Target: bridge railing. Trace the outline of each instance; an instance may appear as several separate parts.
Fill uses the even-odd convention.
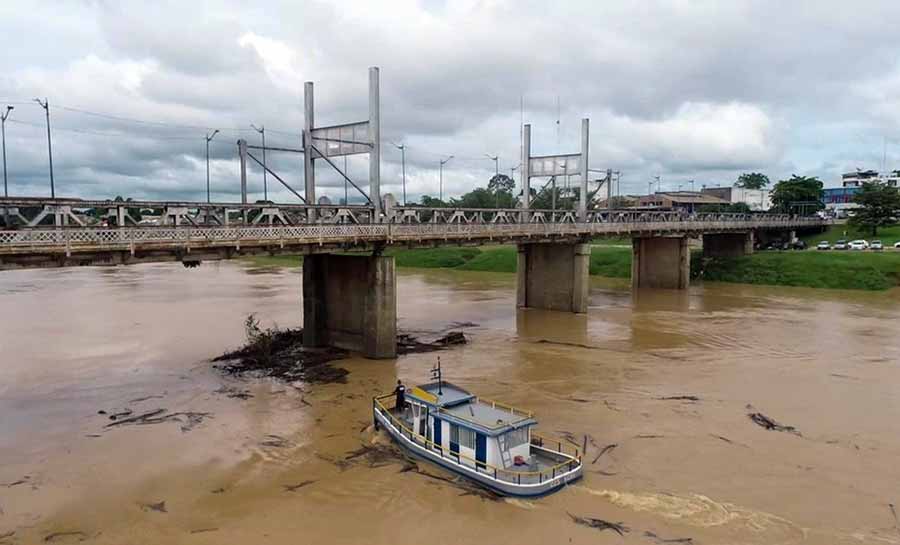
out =
[[[821,224],[821,220],[778,215],[710,214],[682,216],[665,213],[623,213],[611,212],[595,217],[595,222],[531,223],[405,223],[332,224],[324,223],[297,225],[139,227],[117,228],[40,228],[0,231],[0,250],[63,248],[67,251],[86,246],[103,248],[187,246],[194,245],[222,246],[332,243],[381,242],[391,243],[417,240],[519,238],[524,237],[646,235],[665,233],[701,234],[705,232],[722,232],[755,229],[786,229]]]
[[[782,214],[762,214],[694,213],[680,210],[600,209],[589,210],[584,221],[580,221],[573,210],[469,208],[453,207],[387,206],[383,216],[376,217],[373,207],[365,205],[323,205],[256,203],[251,204],[141,201],[115,201],[64,199],[0,198],[0,218],[5,214],[21,228],[45,228],[48,221],[56,228],[74,228],[137,227],[142,228],[266,226],[351,225],[381,224],[402,225],[420,224],[447,225],[464,225],[615,224],[674,222],[754,221],[762,219],[770,222],[803,220]]]

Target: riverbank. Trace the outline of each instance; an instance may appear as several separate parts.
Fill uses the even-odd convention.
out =
[[[828,225],[824,232],[799,236],[808,246],[813,247],[820,241],[829,241],[832,245],[838,240],[843,239],[848,241],[858,239],[863,239],[868,241],[877,240],[881,240],[885,247],[891,247],[895,243],[900,241],[900,225],[879,228],[876,236],[872,236],[871,231],[864,229],[859,229],[847,223],[834,224]]]
[[[692,252],[692,277],[710,281],[750,284],[791,286],[833,289],[886,290],[900,285],[900,252],[818,252],[813,251],[758,252],[750,256],[730,259],[703,259],[699,251]],[[397,266],[407,268],[439,268],[463,270],[512,273],[516,271],[517,259],[516,246],[497,246],[477,247],[446,247],[414,250],[390,249],[385,253],[395,257]],[[590,261],[590,275],[614,278],[631,278],[631,248],[623,246],[593,245]],[[257,266],[298,266],[303,262],[298,256],[250,257],[250,262]]]

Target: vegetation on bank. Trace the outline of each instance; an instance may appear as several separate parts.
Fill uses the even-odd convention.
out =
[[[692,276],[708,281],[837,289],[885,290],[900,285],[900,252],[821,252],[812,251],[760,252],[740,258],[718,259],[704,259],[699,251],[693,252],[691,266]],[[445,247],[413,250],[392,248],[385,253],[394,256],[398,267],[411,268],[441,268],[459,270],[513,273],[517,266],[517,250],[514,245],[475,247]],[[631,278],[631,249],[626,246],[595,245],[592,249],[590,264],[590,275],[614,278]],[[298,266],[303,262],[299,256],[248,257],[255,266]]]
[[[813,250],[779,252],[775,251],[758,252],[752,255],[738,258],[704,260],[697,254],[692,261],[692,273],[697,274],[702,267],[703,280],[737,283],[794,286],[835,289],[883,290],[900,285],[900,252],[818,252]]]

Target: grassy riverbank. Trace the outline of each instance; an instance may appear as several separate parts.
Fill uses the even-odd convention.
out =
[[[862,239],[870,241],[875,240],[881,240],[885,247],[891,247],[896,242],[900,241],[900,225],[895,225],[878,229],[878,235],[873,237],[870,230],[860,230],[849,224],[830,224],[824,232],[811,234],[800,236],[801,240],[807,243],[810,247],[814,247],[819,241],[829,241],[832,245],[839,239],[849,240]]]
[[[699,252],[693,252],[691,268],[693,276],[709,281],[838,289],[884,290],[900,285],[900,252],[818,252],[814,251],[758,252],[750,256],[732,259],[703,260]],[[515,246],[486,246],[482,247],[446,247],[413,250],[393,249],[386,251],[386,255],[395,256],[397,267],[410,268],[433,268],[512,273],[516,271],[517,251]],[[621,246],[595,245],[592,249],[590,264],[590,275],[616,278],[631,278],[631,248]],[[303,259],[297,256],[258,256],[247,259],[256,266],[299,266]]]

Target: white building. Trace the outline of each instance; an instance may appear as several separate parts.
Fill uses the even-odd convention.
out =
[[[842,174],[842,186],[846,188],[849,187],[861,187],[863,182],[881,182],[896,187],[900,182],[900,170],[895,170],[884,173],[880,173],[874,170],[862,170],[858,169],[854,172]]]

